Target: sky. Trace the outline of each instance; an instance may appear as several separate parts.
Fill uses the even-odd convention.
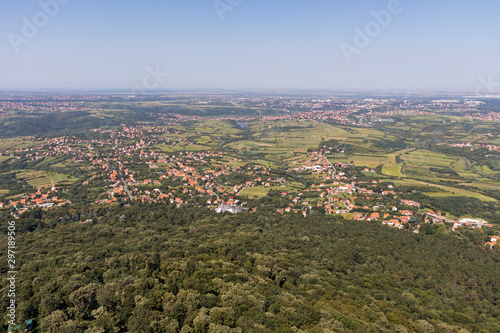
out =
[[[282,89],[335,90],[346,91],[365,90],[494,92],[500,94],[500,46],[498,36],[500,29],[500,2],[496,0],[400,0],[365,1],[345,0],[161,0],[38,0],[3,0],[0,4],[0,90],[60,89],[73,90],[118,89],[126,91],[140,91],[196,89],[265,90]]]

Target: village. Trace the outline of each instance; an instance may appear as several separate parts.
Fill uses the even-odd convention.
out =
[[[66,162],[82,171],[82,188],[97,189],[94,205],[107,205],[119,202],[139,202],[143,203],[166,202],[179,208],[186,205],[210,208],[216,212],[237,214],[247,211],[252,213],[259,209],[257,202],[269,193],[278,191],[280,200],[273,203],[277,214],[299,214],[305,217],[311,214],[338,215],[354,221],[373,221],[398,229],[409,228],[418,233],[422,223],[448,224],[452,231],[460,227],[477,228],[493,226],[482,219],[464,218],[451,219],[441,212],[426,208],[419,202],[400,192],[391,182],[378,179],[376,170],[351,163],[337,162],[326,156],[333,154],[343,154],[342,148],[332,147],[306,152],[300,162],[293,162],[294,179],[277,173],[272,167],[249,161],[233,152],[220,151],[189,151],[189,147],[194,145],[192,137],[183,135],[180,129],[158,126],[137,126],[111,130],[98,129],[91,131],[102,139],[87,139],[71,136],[62,138],[38,139],[36,147],[16,149],[4,152],[8,157],[33,161],[63,158]],[[35,208],[52,209],[65,205],[72,206],[71,198],[66,195],[67,186],[59,187],[51,184],[5,202],[0,202],[0,209],[8,210],[14,218],[19,218],[23,213]],[[311,181],[305,185],[297,182],[298,175]],[[172,153],[165,153],[161,147],[172,149]],[[177,150],[177,144],[186,148]]]

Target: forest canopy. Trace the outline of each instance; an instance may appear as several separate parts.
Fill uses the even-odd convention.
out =
[[[339,217],[254,214],[218,215],[208,210],[186,207],[179,209],[163,204],[142,205],[134,204],[73,213],[62,223],[56,213],[38,210],[17,221],[19,256],[18,316],[23,319],[35,318],[42,332],[347,332],[492,332],[500,331],[500,264],[500,251],[483,248],[484,231],[466,229],[453,233],[438,225],[431,235],[419,235],[407,230],[394,230],[378,223],[346,221]],[[8,282],[4,279],[2,285],[2,314],[6,313]],[[71,217],[82,214],[93,219],[91,223],[73,223]]]

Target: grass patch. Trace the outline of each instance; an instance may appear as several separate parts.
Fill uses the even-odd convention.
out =
[[[211,147],[206,146],[197,144],[192,144],[181,142],[182,143],[178,143],[175,145],[165,145],[165,144],[154,146],[157,148],[163,151],[163,152],[170,153],[180,151],[206,151],[211,150]]]
[[[78,179],[67,175],[57,173],[41,171],[28,170],[16,174],[17,178],[23,179],[31,186],[35,188],[48,187],[55,185],[66,185],[74,183]]]
[[[406,179],[402,180],[397,180],[391,181],[397,185],[402,185],[413,186],[417,185],[422,186],[431,186],[439,189],[443,191],[437,192],[426,192],[425,194],[429,196],[441,197],[446,196],[465,196],[479,199],[485,202],[496,202],[497,200],[482,194],[472,191],[454,187],[443,185],[434,184],[416,180],[410,179]]]
[[[253,187],[248,187],[243,189],[239,194],[239,196],[246,196],[250,198],[261,198],[267,196],[268,192],[272,189],[271,187],[257,186]]]
[[[0,149],[27,148],[34,147],[36,144],[36,142],[31,140],[28,138],[16,137],[18,138],[9,138],[1,139],[0,142]]]
[[[382,173],[391,176],[402,177],[404,176],[401,171],[402,164],[398,163],[397,162],[396,156],[401,155],[402,155],[410,150],[405,150],[390,154],[389,154],[384,164],[382,169]]]

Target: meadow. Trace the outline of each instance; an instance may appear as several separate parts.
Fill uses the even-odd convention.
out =
[[[28,148],[32,147],[36,145],[36,141],[32,140],[31,138],[25,137],[17,137],[15,138],[5,138],[0,140],[0,150],[3,149],[15,149]]]
[[[303,189],[304,185],[300,183],[296,182],[292,182],[284,186],[272,186],[268,187],[262,186],[257,186],[247,187],[242,190],[239,194],[241,196],[247,196],[250,198],[260,198],[264,197],[272,190],[278,190],[284,192],[294,192]]]
[[[24,179],[28,184],[34,188],[50,187],[57,185],[68,185],[74,183],[77,179],[70,176],[53,172],[29,170],[16,173],[16,177],[20,179]]]
[[[496,202],[497,200],[477,192],[460,188],[450,186],[442,185],[412,179],[404,178],[406,179],[393,180],[389,180],[397,185],[410,186],[429,186],[437,188],[442,191],[436,192],[427,192],[423,194],[433,197],[441,197],[446,196],[455,197],[464,196],[476,198],[486,202]]]
[[[0,163],[7,160],[11,158],[10,156],[0,156]]]

